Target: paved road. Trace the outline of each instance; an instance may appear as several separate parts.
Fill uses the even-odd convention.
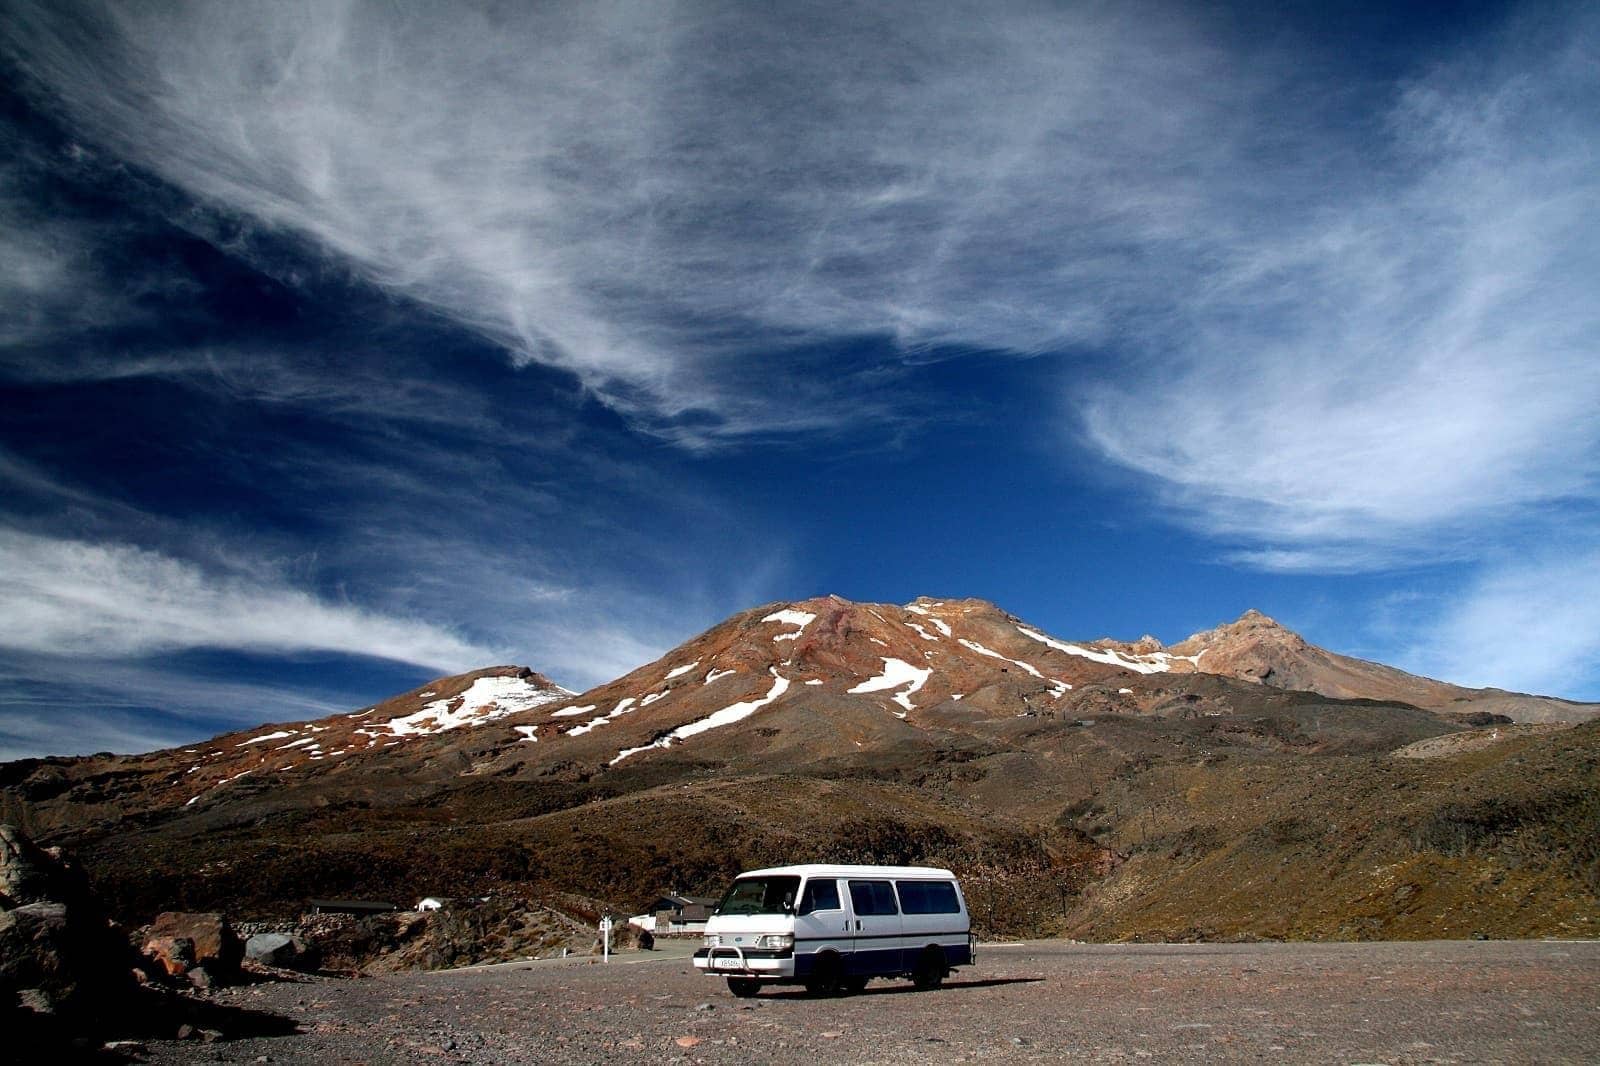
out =
[[[981,948],[979,962],[936,992],[915,993],[907,982],[876,982],[861,996],[815,1001],[794,990],[768,991],[753,1001],[732,999],[719,980],[698,975],[684,960],[659,957],[623,965],[527,966],[362,980],[263,985],[230,991],[226,1003],[293,1019],[299,1034],[202,1044],[152,1043],[152,1061],[337,1062],[609,1063],[614,1062],[801,1063],[1042,1062],[1573,1063],[1600,1063],[1600,942],[1470,942],[1232,945],[1086,945],[1034,942]]]

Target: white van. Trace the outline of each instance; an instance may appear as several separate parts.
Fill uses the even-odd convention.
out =
[[[763,983],[804,984],[810,993],[821,995],[860,991],[871,977],[910,977],[920,989],[936,988],[953,968],[974,962],[974,946],[967,907],[958,882],[949,870],[924,867],[849,865],[797,865],[746,872],[734,881],[707,922],[705,946],[694,954],[694,965],[706,973],[726,975],[730,992],[739,997],[755,996]]]

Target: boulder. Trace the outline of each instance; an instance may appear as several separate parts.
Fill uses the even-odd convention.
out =
[[[315,952],[304,942],[295,937],[278,933],[261,933],[252,936],[245,942],[245,957],[265,966],[284,969],[311,970],[316,968]]]
[[[0,913],[0,996],[9,990],[37,990],[30,1002],[43,1002],[45,996],[58,1013],[76,1014],[98,1011],[128,995],[134,986],[130,974],[128,945],[98,915],[78,914],[59,902],[50,901],[27,904]]]
[[[50,1061],[52,1048],[66,1061],[75,1061],[83,1041],[115,1026],[136,1026],[144,1018],[149,1000],[142,997],[134,976],[137,957],[124,934],[109,921],[93,896],[87,877],[56,850],[39,848],[13,825],[0,824],[0,1061],[19,1047],[33,1055],[28,1061]]]
[[[38,901],[0,913],[0,986],[15,989],[37,988],[44,990],[54,1002],[69,997],[77,990],[73,971],[73,953],[68,930],[66,909],[62,904]]]
[[[0,823],[0,909],[9,909],[25,904],[61,898],[60,864],[12,825]]]
[[[164,912],[156,917],[147,935],[147,953],[150,944],[159,940],[188,940],[192,945],[192,961],[182,970],[173,970],[169,963],[163,962],[169,973],[178,974],[193,966],[205,966],[213,980],[224,982],[231,980],[238,974],[239,964],[243,957],[243,944],[224,916],[213,913]]]

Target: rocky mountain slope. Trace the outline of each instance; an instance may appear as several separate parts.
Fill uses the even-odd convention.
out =
[[[825,858],[947,862],[963,872],[979,923],[991,931],[1148,935],[1401,936],[1577,931],[1600,919],[1595,855],[1580,831],[1600,827],[1593,771],[1600,726],[1506,734],[1503,742],[1436,745],[1440,758],[1398,758],[1392,752],[1496,722],[1498,699],[1321,651],[1257,613],[1177,644],[1062,641],[982,601],[919,600],[901,607],[825,597],[745,611],[618,680],[572,695],[529,670],[501,667],[438,681],[375,706],[315,722],[265,726],[185,748],[139,756],[32,760],[0,766],[0,817],[76,850],[129,919],[178,906],[282,915],[310,896],[355,894],[409,901],[424,895],[583,893],[632,909],[661,889],[716,891],[734,871],[760,864]],[[1383,896],[1399,870],[1432,887]]]
[[[1197,670],[1340,698],[1363,698],[1407,703],[1432,710],[1503,715],[1517,722],[1578,722],[1600,716],[1600,706],[1497,689],[1472,689],[1418,676],[1381,664],[1338,654],[1319,648],[1253,609],[1234,622],[1192,636],[1169,649],[1173,662],[1193,662]]]

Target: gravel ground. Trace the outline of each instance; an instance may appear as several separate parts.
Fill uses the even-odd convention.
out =
[[[977,965],[959,972],[938,992],[915,992],[908,982],[874,982],[863,995],[817,1001],[794,989],[768,990],[755,1000],[735,1000],[721,980],[698,975],[684,957],[622,956],[609,965],[573,961],[365,979],[263,984],[219,992],[220,1003],[285,1018],[298,1028],[292,1035],[201,1042],[151,1042],[142,1060],[155,1062],[390,1063],[832,1062],[913,1063],[928,1061],[1136,1061],[1377,1063],[1474,1062],[1600,1062],[1600,942],[1465,942],[1221,945],[1087,945],[1036,942],[981,948]]]

